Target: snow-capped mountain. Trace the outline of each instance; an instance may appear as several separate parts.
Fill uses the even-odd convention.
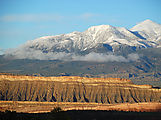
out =
[[[161,25],[151,21],[152,20],[146,20],[138,24],[129,30],[133,31],[138,34],[142,36],[143,38],[149,40],[147,41],[155,42],[158,46],[159,48],[159,43],[161,46],[160,42],[161,44]]]
[[[19,48],[12,50],[12,52],[7,52],[7,54],[18,56],[19,56],[20,59],[23,54],[24,54],[28,56],[34,56],[35,53],[40,54],[49,55],[50,53],[54,53],[53,55],[57,54],[57,53],[88,54],[92,52],[101,53],[106,53],[110,52],[117,53],[124,52],[121,50],[130,51],[134,51],[138,49],[144,48],[155,47],[161,47],[161,25],[156,23],[149,20],[146,20],[138,24],[131,29],[129,30],[125,28],[116,27],[108,25],[105,25],[93,26],[87,29],[86,31],[82,32],[78,32],[76,31],[68,34],[64,34],[53,36],[47,36],[35,39],[27,42],[19,47]]]

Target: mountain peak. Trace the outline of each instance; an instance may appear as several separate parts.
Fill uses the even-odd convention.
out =
[[[137,26],[141,26],[144,27],[148,26],[155,27],[155,28],[161,25],[159,24],[154,22],[148,19],[144,21],[139,23],[140,24],[135,25]]]
[[[97,26],[93,26],[89,28],[88,27],[88,31],[99,31],[102,30],[100,31],[110,29],[114,29],[116,28],[110,25],[99,25]]]
[[[132,28],[130,30],[134,32],[137,31],[137,35],[139,33],[141,36],[147,39],[149,39],[155,41],[153,40],[157,41],[160,40],[161,32],[161,24],[156,23],[148,19],[149,20],[146,20],[138,24]]]
[[[146,19],[148,20],[144,20],[144,21],[140,23],[144,24],[142,23],[146,24],[145,23],[147,24],[156,23],[154,22],[149,19]]]
[[[141,31],[152,32],[156,32],[154,31],[159,30],[159,33],[161,29],[161,25],[152,21],[148,19],[146,20],[142,22],[141,22],[132,28],[130,29],[133,31]]]
[[[144,27],[149,26],[153,27],[160,26],[160,24],[154,22],[148,19],[144,21],[139,23],[132,28],[132,29],[138,27]]]

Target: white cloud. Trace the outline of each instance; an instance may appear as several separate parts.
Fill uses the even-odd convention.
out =
[[[102,62],[122,62],[137,61],[139,59],[139,55],[137,54],[129,54],[128,57],[124,57],[120,55],[107,54],[101,53],[97,53],[93,52],[85,55],[84,56],[80,55],[76,55],[75,53],[56,52],[52,52],[44,53],[40,50],[36,50],[28,48],[21,48],[17,49],[10,49],[5,52],[6,57],[10,57],[16,59],[31,59],[48,60],[56,60],[73,61],[85,61]]]
[[[7,22],[35,22],[50,21],[59,21],[63,20],[61,21],[71,20],[69,21],[74,20],[89,20],[95,18],[99,16],[99,14],[91,13],[83,13],[79,15],[68,15],[52,14],[11,14],[3,16],[0,16],[0,21]]]
[[[58,21],[63,19],[63,16],[55,14],[11,14],[13,15],[8,15],[2,16],[0,17],[0,21],[7,22],[31,22],[46,21]]]
[[[0,48],[0,55],[3,55],[4,53],[4,49]]]
[[[138,58],[140,58],[138,54],[132,53],[128,55],[128,60],[131,61],[136,61],[140,59]]]
[[[98,14],[90,13],[84,13],[80,15],[79,14],[78,18],[86,20],[91,19],[94,17],[98,17],[99,15]]]
[[[91,52],[93,53],[90,53],[84,56],[73,56],[73,60],[76,61],[87,61],[102,62],[114,62],[112,61],[121,62],[128,62],[128,61],[125,57],[116,55],[108,54],[101,53],[97,53]]]

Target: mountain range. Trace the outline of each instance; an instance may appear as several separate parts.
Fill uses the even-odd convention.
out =
[[[15,49],[9,50],[6,53],[7,56],[12,56],[18,59],[31,59],[50,60],[54,60],[58,59],[62,60],[83,61],[90,61],[94,58],[99,60],[97,61],[105,61],[111,57],[111,55],[118,55],[116,56],[112,56],[113,57],[117,57],[114,59],[121,59],[121,63],[123,61],[128,61],[123,58],[119,58],[123,56],[117,56],[119,55],[123,55],[127,57],[128,59],[128,54],[130,54],[136,51],[137,50],[145,48],[157,48],[161,47],[161,25],[151,21],[152,20],[146,20],[136,25],[132,29],[128,29],[121,27],[116,27],[109,25],[105,25],[93,26],[87,29],[86,31],[82,32],[78,32],[76,31],[68,34],[64,34],[52,36],[46,36],[38,38],[34,40],[27,41],[26,43]],[[102,60],[97,59],[102,58],[106,58]],[[113,60],[116,61],[118,60]]]
[[[150,84],[154,86],[161,86],[161,25],[151,21],[152,20],[146,20],[129,29],[107,25],[93,26],[83,32],[73,32],[68,34],[64,34],[53,36],[47,36],[43,37],[33,40],[28,41],[24,44],[14,49],[8,49],[5,54],[0,56],[0,72],[28,75],[53,76],[66,76],[99,77],[126,78],[131,80],[136,84]]]

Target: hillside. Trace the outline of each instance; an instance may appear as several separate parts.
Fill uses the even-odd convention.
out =
[[[130,80],[117,78],[94,78],[78,77],[74,76],[66,77],[43,77],[23,76],[1,75],[0,76],[0,100],[9,101],[45,101],[52,102],[50,101],[59,102],[87,102],[106,103],[111,104],[120,103],[124,103],[153,102],[161,102],[161,90],[153,87],[149,85],[137,85],[133,84]]]
[[[0,72],[19,74],[26,75],[31,75],[52,76],[73,76],[98,77],[102,77],[123,78],[130,79],[136,84],[150,84],[157,87],[161,87],[161,48],[147,48],[149,49],[145,49],[136,51],[136,55],[137,53],[139,55],[139,59],[137,61],[125,62],[104,62],[84,61],[71,61],[51,60],[45,60],[17,59],[5,58],[4,56],[0,56]]]

